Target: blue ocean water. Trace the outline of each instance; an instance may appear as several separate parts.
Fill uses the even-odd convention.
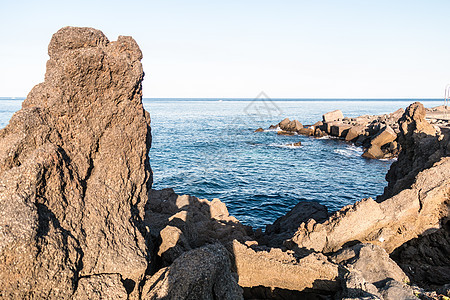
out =
[[[150,154],[150,160],[154,175],[154,188],[173,187],[178,194],[188,194],[207,199],[219,198],[226,203],[230,213],[246,224],[262,228],[284,214],[300,200],[318,201],[333,211],[366,197],[374,197],[381,194],[386,183],[384,177],[392,161],[367,160],[361,157],[362,149],[335,139],[318,139],[301,136],[279,136],[273,131],[254,133],[257,127],[267,128],[287,117],[300,120],[304,124],[312,124],[321,119],[323,113],[340,108],[345,116],[352,117],[367,114],[379,114],[392,112],[402,107],[406,108],[413,100],[347,100],[269,99],[262,95],[256,99],[144,99],[144,106],[151,113],[153,142]],[[5,127],[14,112],[21,108],[21,100],[0,99],[0,128]],[[441,100],[423,101],[426,108],[443,104]],[[301,140],[302,147],[285,146]]]

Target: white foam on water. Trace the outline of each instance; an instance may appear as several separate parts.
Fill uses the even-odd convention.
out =
[[[363,153],[363,149],[360,147],[358,147],[353,145],[349,145],[342,149],[336,149],[332,152],[348,157],[352,157],[361,156]]]
[[[301,146],[295,146],[292,144],[278,144],[272,143],[274,144],[270,144],[267,146],[272,147],[282,148],[293,149],[297,149],[303,147]]]

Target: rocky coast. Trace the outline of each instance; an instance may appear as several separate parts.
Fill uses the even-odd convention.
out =
[[[450,140],[448,132],[426,121],[426,110],[420,102],[388,115],[345,119],[340,112],[325,113],[323,122],[305,127],[298,121],[284,120],[277,125],[285,132],[315,136],[330,134],[359,143],[367,148],[366,153],[383,153],[382,157],[399,156],[386,177],[389,185],[377,199],[363,199],[332,214],[317,202],[300,202],[289,212],[262,231],[244,225],[228,213],[227,206],[218,199],[207,200],[187,195],[177,195],[172,189],[152,190],[152,173],[148,154],[151,147],[150,115],[142,106],[142,53],[133,38],[121,36],[112,43],[101,31],[90,28],[65,27],[53,35],[48,48],[49,56],[44,82],[35,86],[7,126],[0,131],[0,299],[373,299],[431,299],[450,295]]]
[[[341,110],[337,110],[325,113],[322,117],[322,121],[319,121],[312,125],[303,125],[300,121],[287,118],[275,125],[270,125],[269,130],[277,130],[277,134],[282,135],[301,135],[322,138],[328,136],[334,138],[340,139],[364,148],[363,157],[371,159],[388,159],[397,158],[401,150],[401,144],[399,144],[399,135],[401,131],[399,123],[399,119],[404,115],[405,110],[401,108],[392,113],[380,115],[365,115],[352,118],[345,117]],[[450,129],[450,109],[444,106],[440,106],[430,109],[425,109],[425,115],[433,126],[435,131],[442,132],[440,131],[448,132]],[[263,132],[264,128],[258,128],[254,132]],[[297,146],[302,144],[298,141]],[[449,113],[447,117],[447,108]]]

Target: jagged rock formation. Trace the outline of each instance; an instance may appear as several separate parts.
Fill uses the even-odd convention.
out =
[[[333,215],[324,223],[302,224],[293,237],[286,243],[291,247],[295,247],[313,249],[317,251],[332,252],[336,251],[345,244],[353,241],[368,242],[378,245],[390,252],[409,240],[433,228],[440,228],[448,213],[448,206],[450,191],[450,158],[446,157],[437,162],[434,166],[419,173],[410,189],[406,189],[379,204],[370,198],[345,207]]]
[[[439,129],[431,125],[425,120],[426,112],[424,107],[421,103],[417,102],[409,106],[404,114],[399,120],[400,129],[399,138],[399,143],[402,145],[403,149],[399,155],[398,161],[393,163],[386,177],[388,185],[380,199],[385,199],[394,195],[405,189],[410,187],[418,173],[423,170],[429,168],[441,158],[446,155],[446,150],[450,137],[441,135]]]
[[[143,108],[141,99],[143,72],[141,62],[142,54],[136,42],[130,37],[120,36],[116,42],[110,42],[102,32],[91,28],[65,27],[53,35],[48,49],[49,57],[44,82],[34,87],[23,104],[23,108],[13,116],[8,126],[0,131],[0,277],[2,298],[49,298],[68,299],[73,297],[90,298],[95,294],[86,295],[85,290],[95,289],[100,294],[109,293],[111,289],[119,290],[124,297],[137,295],[137,283],[143,278],[148,265],[148,253],[141,224],[152,178],[148,155],[151,143],[150,116]]]

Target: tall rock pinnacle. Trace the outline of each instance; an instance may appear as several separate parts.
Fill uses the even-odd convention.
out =
[[[52,36],[48,51],[49,57],[44,82],[35,86],[23,103],[23,108],[13,116],[8,126],[0,131],[0,280],[2,284],[0,298],[72,298],[75,292],[78,298],[83,298],[83,289],[86,285],[111,286],[111,282],[126,282],[118,288],[125,293],[136,293],[138,281],[142,279],[148,264],[148,252],[143,235],[144,230],[141,224],[152,178],[148,155],[151,145],[150,114],[144,110],[142,102],[142,82],[144,74],[141,63],[142,54],[136,42],[130,37],[119,36],[117,41],[111,43],[101,31],[90,28],[64,27]]]

